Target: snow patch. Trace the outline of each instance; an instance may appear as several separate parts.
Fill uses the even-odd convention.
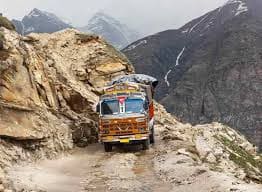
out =
[[[27,15],[29,18],[34,17],[39,17],[41,15],[39,13],[33,10],[34,11],[32,11]]]
[[[204,17],[190,29],[189,32],[190,33],[200,24],[210,15],[208,14]]]
[[[91,31],[104,37],[110,39],[110,36],[112,36],[109,31],[111,31],[111,29],[108,29],[107,25],[112,26],[109,28],[113,28],[115,32],[120,34],[116,34],[122,38],[123,38],[124,42],[119,44],[121,44],[122,45],[118,48],[123,48],[129,45],[133,42],[137,41],[139,39],[140,35],[139,33],[131,29],[129,29],[129,27],[119,22],[119,21],[112,17],[102,12],[97,12],[89,21],[87,26],[83,28],[85,32],[86,31]]]
[[[188,33],[189,29],[185,29],[187,30],[184,30],[180,33]]]
[[[103,21],[110,24],[115,25],[120,25],[122,24],[110,16],[105,14],[101,12],[99,12],[95,14],[96,15],[92,17],[88,23],[88,25],[97,25],[97,23],[100,23],[98,22]]]
[[[213,23],[213,21],[210,21],[204,28],[204,30],[209,29],[207,28],[212,27]]]
[[[248,7],[247,7],[246,3],[241,0],[230,0],[226,3],[229,4],[234,4],[238,3],[239,5],[236,11],[235,16],[240,15],[240,14],[248,11]]]
[[[165,81],[168,87],[170,86],[170,84],[168,80],[168,76],[172,71],[173,70],[169,70],[166,74],[164,78]]]
[[[176,61],[176,65],[174,66],[178,66],[179,65],[179,61],[184,52],[186,47],[184,47],[177,57]]]
[[[24,32],[25,33],[29,33],[35,31],[35,28],[32,26],[28,27]]]
[[[176,65],[174,66],[178,66],[179,65],[179,61],[183,54],[186,48],[185,46],[178,55],[176,61]],[[172,69],[170,69],[166,74],[164,78],[165,82],[169,88],[170,84],[168,80],[168,76],[172,71]]]
[[[241,2],[239,5],[239,6],[235,15],[236,16],[244,12],[247,12],[248,10],[248,8],[245,3]]]
[[[147,44],[147,40],[141,40],[143,41],[139,41],[138,43],[131,45],[125,49],[127,50],[125,51],[129,51],[132,50],[141,45],[146,44]]]
[[[88,30],[92,32],[99,31],[103,30],[103,27],[101,25],[97,25],[95,26],[88,29]]]

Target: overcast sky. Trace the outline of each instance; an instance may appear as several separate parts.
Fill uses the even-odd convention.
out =
[[[146,34],[150,34],[169,29],[177,28],[181,26],[192,19],[202,15],[203,14],[224,4],[228,0],[0,0],[0,12],[12,19],[15,18],[20,19],[34,8],[38,8],[47,11],[52,12],[61,17],[71,22],[75,26],[82,26],[86,25],[93,14],[98,11],[103,11],[119,20],[119,21],[140,32]]]

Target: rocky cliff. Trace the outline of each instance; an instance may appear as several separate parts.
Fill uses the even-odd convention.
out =
[[[19,36],[14,30],[13,32],[1,26],[0,33],[3,40],[3,45],[0,50],[0,160],[0,170],[19,160],[39,159],[43,157],[52,157],[61,152],[72,148],[74,140],[77,145],[83,146],[88,143],[96,141],[96,123],[97,115],[94,111],[94,107],[98,99],[98,94],[101,87],[115,76],[133,72],[133,69],[124,56],[118,52],[111,46],[97,36],[89,35],[73,30],[68,30],[50,34],[32,34],[25,37]]]
[[[232,183],[228,182],[232,176],[247,182],[253,181],[261,184],[262,180],[262,156],[257,153],[257,148],[245,139],[246,138],[231,128],[223,124],[215,122],[208,124],[194,125],[182,123],[175,117],[168,113],[162,105],[157,104],[156,109],[156,127],[160,132],[160,137],[162,141],[158,147],[157,153],[159,154],[155,160],[156,169],[160,172],[161,177],[170,182],[174,183],[178,191],[187,191],[186,189],[189,185],[198,191],[210,191],[213,185],[212,181],[213,179],[221,182],[218,188],[214,187],[213,191],[228,191],[227,187],[232,186]],[[210,185],[206,183],[202,183],[202,179],[210,181]],[[221,181],[228,176],[228,181]],[[258,189],[262,189],[261,185]],[[252,191],[252,187],[248,190]]]
[[[161,80],[157,97],[157,100],[165,106],[167,110],[183,120],[194,124],[218,121],[231,126],[247,136],[249,140],[261,148],[262,146],[262,118],[261,104],[262,88],[262,57],[261,35],[262,29],[262,15],[260,11],[262,7],[262,1],[256,0],[231,0],[219,8],[204,15],[188,23],[179,29],[166,31],[147,37],[136,42],[127,47],[123,51],[135,66],[137,72],[152,75]]]

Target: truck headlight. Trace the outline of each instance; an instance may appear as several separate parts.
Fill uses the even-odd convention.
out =
[[[108,120],[102,120],[102,123],[105,124],[109,124],[111,122]]]
[[[137,117],[136,122],[143,122],[147,119],[143,118],[138,118]]]

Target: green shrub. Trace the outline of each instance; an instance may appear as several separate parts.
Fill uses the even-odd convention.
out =
[[[0,27],[4,27],[10,30],[15,30],[15,27],[12,22],[7,19],[6,17],[0,16]]]
[[[227,138],[223,136],[215,136],[215,138],[221,141],[229,150],[228,150],[230,154],[229,159],[236,163],[237,164],[241,167],[244,168],[247,173],[251,171],[252,173],[253,169],[251,166],[252,166],[256,169],[258,169],[262,174],[262,159],[255,159],[255,156],[251,154],[239,146],[235,141],[231,141]],[[259,182],[261,183],[261,179]]]

